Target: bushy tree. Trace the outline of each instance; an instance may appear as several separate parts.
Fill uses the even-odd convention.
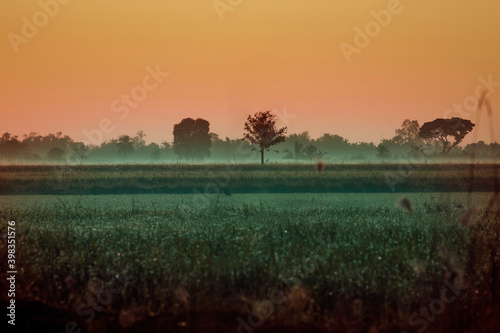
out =
[[[463,152],[465,155],[470,157],[473,156],[481,158],[500,158],[500,144],[496,142],[494,143],[487,144],[483,141],[478,142],[469,144],[465,147]]]
[[[475,125],[469,120],[462,119],[454,116],[453,118],[447,119],[438,118],[433,121],[424,123],[419,131],[419,135],[421,138],[430,140],[434,139],[439,141],[442,146],[442,154],[448,154],[452,148],[458,145],[468,133],[472,131]],[[453,142],[449,142],[452,137]]]
[[[420,127],[418,121],[406,119],[402,124],[400,128],[395,130],[395,136],[393,139],[394,142],[398,144],[407,144],[405,143],[413,144],[417,142],[419,138],[419,133]]]
[[[258,112],[254,114],[254,116],[249,115],[244,126],[245,133],[242,139],[259,146],[259,151],[261,155],[261,164],[264,165],[264,151],[269,150],[271,146],[278,144],[285,141],[285,136],[287,129],[286,127],[278,128],[276,125],[276,117],[269,110],[264,112]]]
[[[0,157],[9,160],[14,160],[22,158],[28,151],[28,146],[24,143],[18,140],[18,136],[10,134],[9,132],[5,132],[0,139]]]
[[[185,118],[179,123],[174,125],[174,129],[173,133],[174,137],[173,148],[174,152],[181,157],[187,159],[187,160],[202,159],[210,156],[210,149],[212,141],[212,138],[210,134],[210,124],[207,120],[199,118],[195,120],[191,118]]]
[[[390,153],[389,148],[388,148],[386,143],[385,142],[381,142],[376,148],[376,149],[378,152],[377,156],[380,158],[386,158],[390,157]]]
[[[298,134],[294,133],[287,135],[286,140],[286,142],[298,142],[302,144],[303,146],[307,146],[307,145],[312,143],[312,140],[308,132],[306,131],[303,132]]]
[[[319,150],[328,151],[331,156],[338,155],[336,156],[345,155],[351,153],[351,154],[357,151],[356,147],[350,144],[349,144],[348,140],[339,135],[335,134],[324,133],[323,135],[314,141],[314,145],[318,147]]]

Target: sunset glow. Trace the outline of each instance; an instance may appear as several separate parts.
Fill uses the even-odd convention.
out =
[[[457,116],[476,121],[476,111],[465,103],[473,101],[479,84],[489,90],[493,112],[500,110],[500,30],[498,26],[500,2],[491,0],[467,1],[360,1],[233,1],[234,7],[226,1],[116,1],[43,0],[39,2],[3,1],[0,5],[3,39],[0,44],[1,64],[0,131],[21,134],[37,131],[43,134],[61,131],[77,140],[88,140],[84,133],[100,127],[104,119],[107,130],[102,141],[144,129],[148,141],[172,140],[173,125],[185,117],[204,118],[210,121],[212,131],[223,137],[242,137],[244,121],[249,114],[257,111],[272,110],[290,115],[281,119],[292,133],[307,131],[315,138],[326,132],[342,135],[351,142],[362,141],[378,142],[383,138],[390,138],[405,119],[416,119],[420,124],[437,118]],[[356,31],[366,32],[369,28],[367,45],[356,45]],[[488,125],[483,123],[474,130],[479,130],[479,139],[489,141]],[[347,58],[340,45],[356,47],[357,51]],[[132,94],[132,100],[126,113],[122,96]],[[390,18],[381,16],[380,11],[397,8]],[[155,79],[151,71],[158,70],[166,75]],[[500,121],[496,121],[494,130],[500,134]],[[373,24],[379,17],[379,31]],[[472,135],[463,142],[470,142]]]

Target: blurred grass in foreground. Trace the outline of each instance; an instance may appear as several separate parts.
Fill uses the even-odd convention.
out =
[[[17,221],[18,281],[20,297],[75,311],[88,298],[88,283],[96,278],[112,285],[119,276],[134,277],[103,311],[113,313],[132,311],[137,317],[167,315],[176,317],[192,311],[217,311],[223,313],[251,313],[256,303],[267,298],[273,290],[280,290],[288,299],[267,319],[267,323],[321,323],[324,327],[360,331],[374,325],[380,328],[411,328],[408,316],[440,295],[443,281],[447,281],[464,291],[458,300],[449,305],[434,327],[438,329],[443,325],[465,327],[499,303],[498,280],[499,267],[498,240],[500,215],[498,211],[484,211],[479,204],[489,198],[488,194],[476,194],[473,203],[478,209],[466,209],[465,194],[411,194],[407,196],[414,203],[413,214],[395,205],[398,194],[372,194],[286,195],[260,194],[210,197],[209,204],[191,205],[194,196],[159,195],[131,196],[75,196],[49,197],[20,196],[0,197],[0,217]],[[2,255],[6,253],[6,242],[2,237]]]

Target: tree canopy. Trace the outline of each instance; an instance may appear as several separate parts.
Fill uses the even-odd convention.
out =
[[[438,118],[433,121],[424,123],[419,131],[419,136],[424,139],[436,139],[440,141],[442,145],[442,153],[445,154],[449,153],[451,149],[460,143],[468,133],[472,131],[475,125],[471,121],[456,117],[446,119]],[[450,142],[450,137],[453,138],[454,142]]]
[[[245,123],[244,128],[245,132],[242,140],[246,140],[252,144],[255,144],[259,145],[259,151],[261,154],[261,164],[264,164],[264,151],[269,149],[272,146],[285,141],[285,136],[287,129],[287,127],[277,128],[276,123],[276,117],[269,110],[264,112],[258,112],[254,114],[254,116],[249,115]]]
[[[248,153],[252,150],[261,152],[261,163],[270,160],[274,161],[293,160],[300,162],[319,160],[334,162],[373,160],[378,158],[392,160],[410,157],[414,159],[441,159],[443,154],[447,154],[447,158],[466,158],[472,156],[489,159],[498,156],[498,143],[472,143],[465,147],[461,146],[466,135],[475,127],[470,121],[457,118],[439,119],[426,123],[420,128],[416,120],[405,120],[392,138],[382,140],[378,146],[372,142],[350,142],[345,138],[336,134],[325,133],[317,138],[312,138],[308,132],[293,134],[286,134],[286,127],[280,128],[276,125],[277,119],[271,111],[249,115],[245,123],[244,138],[230,139],[209,131],[210,124],[207,120],[186,118],[174,127],[174,142],[162,137],[159,143],[145,141],[146,135],[143,131],[138,131],[136,135],[120,135],[103,142],[98,145],[75,141],[70,137],[60,132],[44,135],[34,132],[18,136],[7,132],[0,135],[0,164],[7,162],[52,163],[111,163],[126,160],[130,163],[172,163],[179,162],[179,155],[182,159],[189,160],[205,158],[213,161],[250,162]]]
[[[20,157],[29,150],[26,144],[18,140],[18,136],[12,135],[8,132],[5,132],[0,139],[0,157],[13,160],[20,158]]]
[[[188,160],[201,159],[206,157],[210,157],[210,149],[212,141],[212,137],[210,134],[210,124],[207,120],[199,118],[195,120],[191,118],[185,118],[179,123],[174,125],[174,129],[173,133],[174,137],[173,148],[174,152],[181,157]]]

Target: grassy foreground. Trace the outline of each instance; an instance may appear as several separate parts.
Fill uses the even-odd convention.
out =
[[[491,194],[476,193],[471,202],[473,208],[467,209],[465,194],[451,194],[446,202],[428,194],[404,194],[412,203],[412,209],[394,206],[394,200],[404,196],[395,194],[329,195],[289,195],[265,194],[224,196],[212,195],[208,204],[196,204],[195,195],[106,196],[92,197],[73,196],[47,197],[24,196],[0,197],[0,214],[4,232],[6,219],[16,220],[19,298],[37,301],[69,312],[80,327],[92,332],[99,331],[104,319],[109,331],[113,320],[120,323],[116,330],[145,331],[148,322],[161,323],[166,331],[244,331],[242,321],[252,330],[306,326],[317,331],[385,332],[414,331],[425,327],[426,332],[443,331],[461,332],[470,327],[500,328],[498,308],[500,296],[499,211],[483,209]],[[2,257],[6,252],[6,241],[1,237]]]

